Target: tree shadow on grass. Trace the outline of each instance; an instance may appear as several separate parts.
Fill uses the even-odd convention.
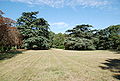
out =
[[[116,50],[110,50],[108,51],[115,52],[115,54],[120,54],[120,51]]]
[[[120,51],[116,51],[116,54],[120,54]]]
[[[110,70],[111,72],[115,72],[114,73],[113,77],[119,80],[120,80],[120,59],[110,59],[106,60],[106,63],[101,63],[105,65],[106,66],[100,66],[101,69],[106,70]]]
[[[21,54],[23,52],[21,51],[10,51],[12,52],[0,53],[0,60],[9,59],[17,55],[17,54]]]

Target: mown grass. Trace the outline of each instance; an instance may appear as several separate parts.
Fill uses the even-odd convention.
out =
[[[119,81],[119,72],[120,74],[119,65],[120,67],[119,61],[112,61],[109,59],[120,59],[120,54],[116,54],[116,52],[108,51],[103,50],[105,51],[100,50],[96,51],[73,51],[58,49],[53,49],[49,50],[31,50],[23,52],[23,54],[20,54],[16,55],[16,57],[10,59],[4,60],[0,64],[0,81]],[[117,73],[112,71],[111,72],[111,67],[115,72],[117,69]],[[104,67],[105,67],[105,69],[101,68]],[[114,66],[109,66],[112,65]],[[117,75],[116,77],[114,76]],[[117,64],[114,64],[115,63]]]

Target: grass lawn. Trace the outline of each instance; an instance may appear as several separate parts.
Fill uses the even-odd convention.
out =
[[[33,50],[25,51],[21,54],[19,54],[9,59],[7,59],[0,61],[0,81],[119,81],[120,79],[120,54],[118,54],[115,52],[99,50],[95,51],[71,51],[59,49],[53,49],[49,50]]]

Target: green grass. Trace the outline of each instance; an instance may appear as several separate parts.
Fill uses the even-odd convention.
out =
[[[115,52],[98,50],[99,51],[73,51],[58,49],[53,49],[49,50],[31,50],[23,52],[23,54],[19,54],[12,58],[5,60],[4,59],[1,63],[0,61],[0,81],[119,81],[119,78],[112,77],[116,75],[116,73],[111,71],[109,67],[112,67],[110,65],[110,64],[111,63],[106,60],[113,59],[119,59],[120,55],[120,54],[116,54]],[[104,69],[100,67],[107,67],[109,68]],[[115,64],[114,67],[111,69],[115,68]],[[106,64],[107,63],[109,64]]]

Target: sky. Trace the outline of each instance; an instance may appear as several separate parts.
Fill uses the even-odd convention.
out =
[[[64,33],[66,30],[71,29],[77,25],[85,24],[89,24],[93,26],[95,30],[96,29],[102,29],[107,27],[111,25],[115,25],[120,24],[120,0],[0,0],[0,10],[2,10],[5,14],[2,16],[8,17],[14,20],[15,20],[20,17],[23,12],[39,11],[39,13],[36,17],[43,18],[48,21],[48,22],[50,25],[50,30],[56,33]]]

